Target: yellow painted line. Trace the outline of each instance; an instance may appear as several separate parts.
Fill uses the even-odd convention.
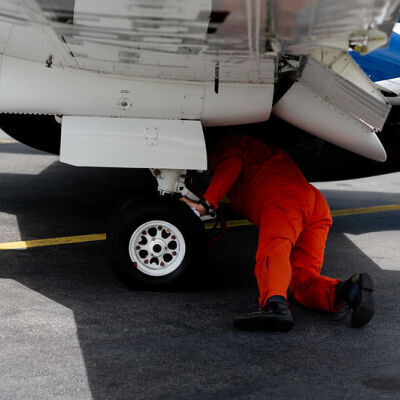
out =
[[[27,241],[10,242],[6,243],[0,243],[0,250],[9,250],[24,249],[36,247],[50,246],[70,244],[79,243],[91,242],[96,241],[102,241],[106,239],[106,234],[92,234],[88,235],[83,235],[64,237],[43,239]]]
[[[226,221],[226,224],[228,228],[231,228],[245,226],[249,226],[253,224],[249,221],[250,220],[244,219],[240,220],[232,220]],[[214,227],[214,223],[207,223],[209,224],[205,224],[205,229],[208,230],[213,228]],[[220,224],[218,224],[218,227],[220,227]]]
[[[50,246],[71,244],[101,241],[106,240],[106,233],[96,234],[72,236],[64,237],[43,239],[27,241],[23,241],[0,243],[0,250],[9,250],[26,249],[36,247]],[[389,205],[369,207],[350,209],[336,210],[332,211],[332,216],[343,216],[373,213],[380,212],[395,211],[400,210],[400,204],[392,204],[394,205]],[[250,221],[243,219],[241,220],[231,220],[226,222],[228,228],[231,228],[252,225]],[[215,224],[210,223],[205,225],[206,229],[211,229]]]
[[[225,195],[221,201],[220,202],[220,203],[225,204],[230,204],[231,202],[227,195]]]
[[[390,211],[400,210],[400,205],[398,204],[394,204],[392,205],[376,206],[352,209],[334,210],[331,212],[332,216],[344,216],[360,214],[365,214]]]
[[[378,206],[359,208],[349,209],[335,210],[331,211],[331,215],[335,217],[340,216],[345,216],[361,214],[365,214],[381,212],[394,211],[400,210],[400,205],[396,204],[391,205]],[[241,220],[232,220],[226,222],[228,228],[253,225],[250,221],[245,219]],[[205,225],[206,229],[210,229],[215,225],[211,223]]]
[[[12,144],[18,143],[18,142],[14,140],[10,140],[0,139],[0,144],[9,144],[14,143]]]

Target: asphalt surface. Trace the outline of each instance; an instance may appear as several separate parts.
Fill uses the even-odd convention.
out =
[[[207,286],[197,290],[165,293],[128,290],[111,272],[105,253],[105,242],[100,242],[0,251],[0,399],[344,399],[400,399],[400,262],[400,211],[385,212],[337,217],[328,239],[323,274],[345,279],[354,272],[367,271],[373,276],[376,287],[376,317],[363,329],[352,329],[348,320],[336,321],[328,314],[307,310],[295,304],[290,305],[296,322],[294,329],[288,333],[249,333],[237,331],[232,327],[232,315],[256,309],[257,289],[252,270],[258,234],[253,227],[232,228],[221,241],[209,247],[208,261],[212,269]],[[76,168],[59,163],[56,157],[33,150],[21,144],[0,143],[0,242],[5,242],[104,232],[108,215],[118,200],[148,189],[154,185],[147,171]],[[333,210],[393,204],[400,204],[400,173],[377,177],[316,185],[323,191]]]

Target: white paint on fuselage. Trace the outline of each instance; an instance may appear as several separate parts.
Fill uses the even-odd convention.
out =
[[[395,78],[393,79],[375,82],[378,86],[391,92],[397,94],[397,97],[386,97],[387,101],[391,104],[396,106],[400,105],[400,78]]]
[[[389,91],[394,93],[397,94],[397,97],[386,97],[386,100],[391,104],[396,106],[400,105],[400,77],[396,78],[380,81],[375,82],[378,86]],[[393,33],[400,35],[400,23],[396,23],[393,29]],[[399,74],[400,76],[400,71]]]

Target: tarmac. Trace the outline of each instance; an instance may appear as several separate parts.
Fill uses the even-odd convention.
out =
[[[152,292],[127,289],[112,272],[107,260],[104,240],[79,243],[12,249],[0,249],[0,399],[299,399],[400,399],[400,206],[400,173],[363,179],[316,184],[326,197],[332,210],[348,210],[343,213],[337,212],[328,238],[323,274],[346,279],[355,272],[366,271],[372,275],[376,288],[376,316],[362,329],[351,328],[349,320],[336,321],[330,314],[308,310],[296,304],[291,304],[296,326],[288,333],[243,332],[233,329],[232,315],[257,309],[257,288],[253,273],[254,258],[257,242],[257,231],[252,226],[242,226],[229,229],[226,236],[208,248],[208,262],[211,269],[207,285],[199,289],[175,292]],[[0,243],[25,243],[41,239],[104,234],[108,216],[118,200],[146,191],[155,185],[148,171],[73,167],[60,163],[56,157],[26,147],[0,134]]]

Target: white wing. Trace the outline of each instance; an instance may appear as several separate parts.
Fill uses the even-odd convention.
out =
[[[400,0],[171,0],[0,0],[0,53],[41,63],[51,60],[55,65],[135,77],[198,81],[214,81],[217,62],[220,81],[270,83],[274,80],[274,49],[284,53],[307,54],[320,45],[327,45],[347,50],[351,37],[357,36],[363,43],[368,42],[368,33],[370,29],[386,23],[393,25]]]

